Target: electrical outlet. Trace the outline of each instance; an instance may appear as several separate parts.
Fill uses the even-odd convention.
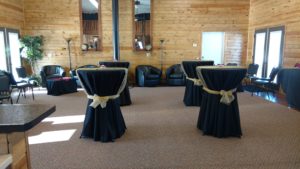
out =
[[[193,43],[193,47],[197,47],[198,46],[197,43]]]

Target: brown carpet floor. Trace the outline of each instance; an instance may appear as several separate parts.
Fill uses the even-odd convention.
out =
[[[300,112],[288,108],[278,104],[272,103],[246,93],[239,94],[240,115],[243,134],[242,138],[231,138],[221,139],[203,135],[196,127],[199,110],[199,107],[185,107],[182,101],[184,92],[184,87],[171,87],[139,88],[135,87],[130,90],[133,104],[129,106],[121,107],[127,127],[125,134],[113,143],[107,143],[95,142],[90,139],[79,139],[87,99],[82,91],[76,93],[59,96],[46,96],[44,89],[36,90],[36,100],[32,101],[31,96],[25,99],[21,98],[20,103],[44,103],[55,104],[57,108],[56,112],[49,118],[32,129],[28,132],[29,136],[32,166],[33,169],[135,169],[145,168],[166,169],[188,168],[203,169],[283,169],[300,169]],[[40,137],[44,142],[33,142]],[[53,135],[46,137],[49,133]],[[62,141],[58,140],[67,137]],[[60,120],[63,116],[65,119]]]

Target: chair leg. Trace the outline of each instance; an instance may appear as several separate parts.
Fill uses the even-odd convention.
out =
[[[19,89],[19,92],[16,103],[18,103],[20,96],[22,92],[22,89]]]
[[[268,89],[266,92],[267,92],[268,99],[270,99],[269,93]]]
[[[32,97],[34,101],[34,94],[33,87],[31,87],[32,93]]]
[[[23,90],[23,95],[25,99],[26,97],[26,87],[24,87]]]

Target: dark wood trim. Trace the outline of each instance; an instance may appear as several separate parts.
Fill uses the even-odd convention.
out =
[[[101,2],[103,1],[99,0],[98,5],[98,35],[100,44],[99,49],[100,50],[96,51],[97,52],[99,52],[103,50],[103,41],[102,24],[102,10],[103,12]],[[82,9],[82,0],[80,0],[78,1],[79,5],[80,25],[80,50],[82,53],[81,46],[83,43],[83,26]],[[86,52],[90,52],[92,51],[84,51]],[[93,50],[92,52],[96,52]]]
[[[145,51],[147,50],[143,49],[145,50],[139,50],[135,48],[135,41],[134,41],[136,33],[135,24],[135,0],[130,1],[132,2],[132,30],[133,30],[132,33],[132,50],[136,52]],[[153,43],[153,38],[152,34],[153,30],[153,10],[154,12],[153,7],[153,0],[150,0],[150,22],[149,26],[150,24],[149,33],[150,39],[150,43],[152,47],[151,52],[154,48]]]

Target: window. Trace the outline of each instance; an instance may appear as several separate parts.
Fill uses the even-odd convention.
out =
[[[224,60],[224,39],[225,33],[223,32],[202,32],[202,55],[201,60],[213,60],[215,65],[219,64],[223,64]]]

